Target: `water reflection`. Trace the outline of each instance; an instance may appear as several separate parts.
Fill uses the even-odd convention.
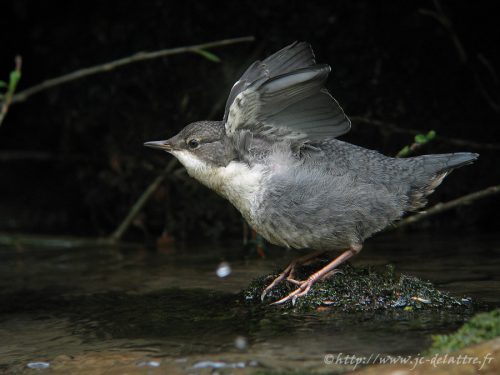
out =
[[[134,366],[154,369],[153,363],[162,357],[161,366],[170,358],[173,365],[191,369],[196,363],[211,362],[210,355],[223,354],[229,363],[270,363],[310,362],[320,366],[323,354],[336,352],[366,354],[381,351],[393,354],[418,353],[429,344],[429,334],[450,332],[469,317],[455,312],[404,312],[342,314],[332,310],[305,314],[287,311],[266,305],[249,306],[234,295],[253,278],[285,265],[296,254],[279,249],[270,250],[266,260],[244,251],[239,243],[222,245],[171,249],[167,252],[154,252],[143,249],[83,249],[77,250],[45,249],[25,249],[21,253],[8,248],[1,248],[0,283],[2,290],[0,309],[0,369],[29,370],[27,365],[50,364],[51,371],[56,371],[62,363],[68,365],[69,358],[83,358],[90,364],[89,353],[102,353],[104,359],[119,353],[124,362]],[[395,263],[397,270],[437,282],[443,288],[461,295],[465,293],[492,305],[499,305],[499,250],[494,238],[477,238],[464,240],[405,237],[400,241],[390,237],[380,237],[368,244],[356,262],[374,264]],[[221,258],[231,263],[231,273],[221,278],[213,271],[221,267]]]

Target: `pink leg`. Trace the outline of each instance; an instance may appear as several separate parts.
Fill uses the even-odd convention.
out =
[[[284,271],[279,274],[272,282],[272,283],[265,288],[261,295],[261,300],[263,300],[268,292],[285,279],[293,283],[300,283],[293,279],[294,275],[295,267],[298,265],[304,264],[311,260],[316,258],[325,252],[317,251],[298,258],[294,260],[286,267]]]
[[[295,303],[296,299],[307,294],[314,283],[319,280],[329,276],[334,272],[337,267],[348,259],[360,252],[362,247],[361,245],[354,245],[349,249],[347,250],[340,255],[327,265],[318,271],[309,276],[307,280],[298,283],[299,287],[288,295],[280,300],[273,303],[274,304],[281,304],[291,299],[293,304]]]

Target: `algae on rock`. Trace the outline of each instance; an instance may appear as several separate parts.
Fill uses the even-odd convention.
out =
[[[302,310],[314,309],[323,306],[327,306],[344,311],[362,311],[396,309],[403,309],[409,311],[419,309],[431,309],[470,308],[472,304],[471,298],[457,298],[435,288],[432,283],[410,276],[402,274],[398,276],[394,271],[394,267],[389,265],[380,270],[372,267],[355,267],[347,263],[340,267],[341,272],[337,273],[325,280],[317,282],[306,295],[297,299],[294,307],[290,301],[283,305],[288,308],[292,307]],[[242,293],[245,301],[259,303],[261,302],[260,296],[264,288],[278,275],[270,274],[254,280]],[[297,285],[284,281],[268,293],[264,301],[266,303],[279,300],[295,289]],[[302,280],[319,267],[312,267],[308,265],[298,268],[295,277]]]

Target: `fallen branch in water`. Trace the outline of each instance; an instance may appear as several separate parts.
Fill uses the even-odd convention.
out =
[[[140,52],[130,56],[109,62],[81,69],[55,78],[49,79],[31,87],[23,90],[14,95],[12,99],[12,103],[20,102],[25,100],[29,97],[44,90],[81,78],[112,70],[122,66],[137,62],[178,54],[187,53],[197,53],[208,58],[205,49],[253,41],[256,39],[252,36],[243,37],[221,40],[196,45],[180,47],[149,52]]]
[[[124,245],[128,245],[130,244],[113,243],[107,238],[88,238],[64,236],[44,235],[29,234],[23,233],[13,234],[0,232],[0,245],[9,246],[21,250],[26,246],[30,247],[67,248],[95,247],[99,246]]]
[[[415,214],[405,218],[394,224],[394,226],[388,228],[388,230],[400,228],[428,218],[429,217],[449,210],[457,207],[470,204],[477,200],[500,193],[500,185],[495,185],[479,191],[472,193],[466,195],[444,203],[439,203],[420,213]]]
[[[419,130],[408,128],[402,128],[395,124],[379,120],[369,118],[361,116],[353,116],[349,118],[355,123],[362,123],[372,125],[377,127],[384,131],[388,131],[393,133],[404,134],[417,135],[422,132]],[[477,149],[494,150],[500,150],[500,144],[492,143],[482,143],[456,138],[445,137],[437,135],[435,139],[439,141],[445,142],[452,145],[469,147]]]

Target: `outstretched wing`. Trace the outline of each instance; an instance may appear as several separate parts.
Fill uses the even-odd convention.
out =
[[[230,107],[238,95],[258,80],[264,78],[272,78],[299,69],[315,65],[315,59],[313,51],[310,44],[302,42],[294,42],[270,56],[263,61],[257,60],[246,70],[238,81],[233,85],[226,104],[224,118],[224,122],[228,118]]]
[[[310,44],[297,42],[288,46],[269,57],[262,62],[258,61],[251,65],[232,89],[227,102],[224,118],[226,133],[230,136],[235,136],[243,130],[266,138],[285,138],[291,141],[319,140],[329,137],[336,137],[349,131],[351,123],[337,102],[329,93],[324,86],[330,71],[329,65],[316,65]]]

